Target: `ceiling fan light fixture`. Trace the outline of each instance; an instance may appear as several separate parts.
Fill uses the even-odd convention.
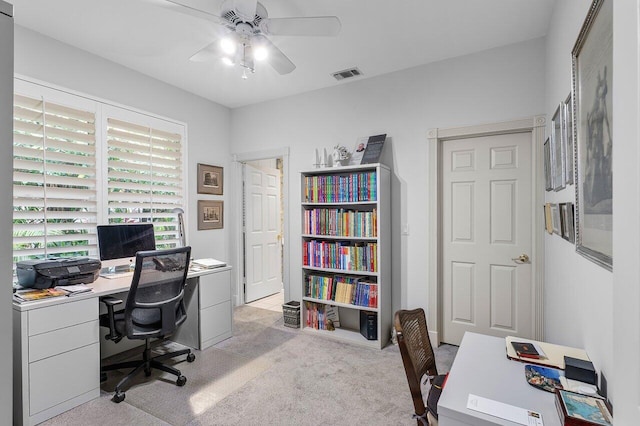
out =
[[[268,51],[266,47],[262,46],[256,46],[253,50],[254,59],[258,61],[261,61],[266,59],[268,55]]]
[[[222,61],[225,65],[229,66],[233,66],[234,64],[234,62],[228,57],[222,57]]]
[[[221,38],[220,44],[223,51],[225,53],[229,55],[233,55],[236,51],[236,42],[230,38],[226,37],[222,39]]]

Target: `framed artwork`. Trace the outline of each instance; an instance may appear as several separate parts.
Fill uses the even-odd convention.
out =
[[[198,230],[221,229],[223,228],[223,218],[224,214],[223,209],[223,201],[215,200],[198,200]]]
[[[549,191],[553,190],[552,171],[551,160],[551,155],[550,138],[547,138],[544,144],[544,163],[545,185],[545,191]]]
[[[565,181],[568,186],[574,184],[574,175],[575,171],[574,166],[575,161],[574,142],[573,125],[572,102],[571,94],[569,94],[563,105],[563,130],[565,154]]]
[[[223,195],[223,167],[214,166],[198,163],[197,168],[197,193],[204,194]]]
[[[576,242],[575,241],[574,214],[574,207],[573,203],[560,203],[561,229],[561,236],[566,240],[572,243]]]
[[[554,234],[561,235],[561,220],[559,208],[558,204],[552,203],[550,205],[551,215],[552,231]]]
[[[576,154],[576,248],[577,252],[599,265],[609,270],[613,268],[612,249],[612,94],[612,80],[613,0],[593,0],[587,16],[572,52],[572,65],[573,85],[572,90],[573,120]]]
[[[545,203],[544,207],[545,223],[545,229],[549,234],[553,234],[553,229],[551,211],[551,204],[549,203]]]
[[[553,190],[558,191],[565,188],[565,158],[564,156],[565,150],[563,146],[562,129],[563,104],[559,105],[554,114],[552,120],[551,145],[552,149],[553,181]]]

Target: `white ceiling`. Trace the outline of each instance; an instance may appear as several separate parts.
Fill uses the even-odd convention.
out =
[[[14,4],[15,23],[113,61],[228,107],[233,108],[371,77],[436,61],[545,36],[555,0],[261,0],[271,18],[336,15],[342,21],[342,30],[338,37],[269,37],[296,65],[297,69],[287,75],[278,75],[267,63],[256,63],[256,72],[243,81],[241,69],[228,67],[219,62],[195,63],[188,58],[219,36],[219,25],[161,7],[148,0],[8,0]],[[218,15],[222,0],[179,0],[183,3]],[[329,74],[356,65],[365,75],[339,83]]]

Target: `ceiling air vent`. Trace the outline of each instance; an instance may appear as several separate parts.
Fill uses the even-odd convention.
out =
[[[357,68],[350,68],[352,69],[348,69],[336,72],[332,74],[335,79],[339,81],[343,80],[344,79],[355,77],[362,75],[362,72]]]

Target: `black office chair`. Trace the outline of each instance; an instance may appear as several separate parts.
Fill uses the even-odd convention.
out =
[[[112,297],[104,297],[100,300],[107,305],[107,314],[100,315],[100,325],[109,328],[109,333],[104,337],[117,343],[125,336],[130,339],[145,339],[145,348],[141,360],[124,362],[101,367],[102,378],[106,379],[106,371],[125,368],[135,368],[117,384],[112,400],[118,404],[126,398],[123,389],[134,376],[143,371],[148,378],[153,368],[168,372],[177,376],[176,385],[183,386],[187,379],[177,369],[164,364],[160,361],[187,354],[187,362],[194,362],[195,356],[190,349],[186,349],[151,357],[150,339],[155,338],[163,338],[172,334],[186,319],[186,312],[183,301],[184,290],[190,258],[190,246],[166,250],[142,251],[137,253],[134,274],[124,309],[116,312],[113,308],[123,301]]]

